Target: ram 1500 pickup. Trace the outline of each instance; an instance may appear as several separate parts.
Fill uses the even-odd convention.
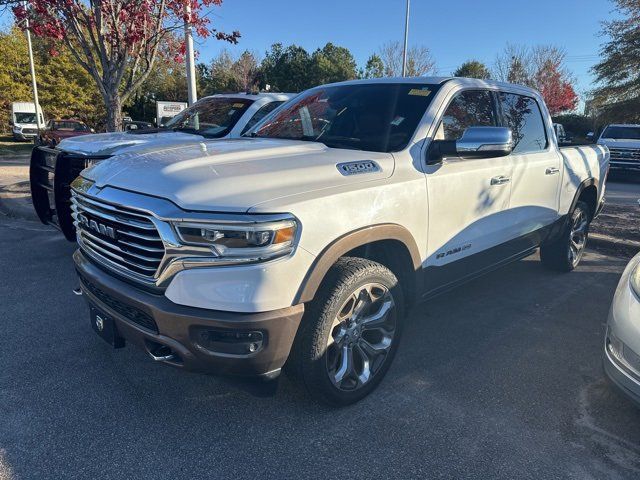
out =
[[[612,124],[605,127],[596,143],[607,147],[610,152],[610,164],[612,170],[640,171],[640,125],[634,124]]]
[[[142,152],[149,147],[176,147],[184,143],[214,139],[238,138],[284,102],[292,98],[294,94],[268,93],[248,94],[240,93],[214,95],[203,98],[171,119],[164,128],[156,129],[131,128],[124,132],[98,134],[64,139],[53,146],[44,145],[34,148],[31,158],[30,175],[32,202],[41,221],[59,228],[69,241],[75,241],[76,236],[70,209],[71,203],[70,183],[84,168],[104,159],[122,153]]]
[[[607,149],[598,145],[558,149],[549,113],[539,93],[528,88],[497,82],[455,78],[404,78],[355,81],[314,87],[290,101],[250,131],[248,138],[212,142],[202,138],[174,145],[148,143],[143,150],[123,152],[86,169],[73,183],[73,207],[79,249],[73,254],[82,292],[90,307],[91,325],[109,344],[118,347],[128,342],[142,347],[155,361],[189,370],[273,378],[284,368],[317,399],[339,405],[353,403],[371,392],[385,375],[398,348],[406,315],[411,306],[481,274],[534,253],[539,248],[543,264],[562,273],[575,269],[583,255],[591,221],[602,207],[609,156]]]

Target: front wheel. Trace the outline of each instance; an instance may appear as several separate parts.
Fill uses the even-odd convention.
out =
[[[289,360],[290,368],[297,380],[304,384],[313,397],[332,405],[347,405],[358,401],[375,389],[388,370],[397,349],[402,329],[403,297],[395,275],[384,266],[366,259],[345,257],[339,260],[329,271],[317,298],[311,303],[304,317]]]
[[[551,243],[541,246],[540,251],[541,259],[544,265],[554,270],[566,272],[571,271],[577,267],[584,253],[586,246],[589,231],[590,219],[590,210],[586,203],[579,201],[576,205],[565,228],[558,239]]]

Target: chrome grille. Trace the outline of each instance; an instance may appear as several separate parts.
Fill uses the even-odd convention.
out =
[[[165,252],[164,245],[156,228],[149,215],[142,212],[108,203],[72,191],[72,214],[77,231],[78,242],[83,250],[102,264],[145,282],[152,283]]]
[[[609,147],[610,155],[610,160],[618,162],[640,162],[640,149],[629,148]]]

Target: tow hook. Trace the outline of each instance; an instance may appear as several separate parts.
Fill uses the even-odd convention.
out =
[[[72,290],[73,294],[77,296],[82,296],[83,293],[80,287],[80,285]]]

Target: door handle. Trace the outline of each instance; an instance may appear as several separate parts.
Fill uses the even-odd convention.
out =
[[[545,174],[547,175],[551,175],[559,173],[559,168],[555,167],[550,167],[546,169]]]
[[[509,177],[502,175],[491,178],[491,185],[502,185],[510,182],[511,179]]]

